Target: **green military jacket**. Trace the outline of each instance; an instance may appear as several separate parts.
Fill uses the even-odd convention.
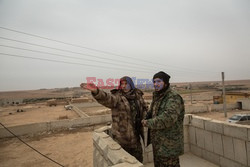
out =
[[[139,134],[143,134],[143,127],[141,126],[138,131],[135,126],[136,122],[135,118],[136,114],[132,113],[130,104],[128,100],[122,94],[119,90],[111,91],[111,93],[104,92],[103,90],[99,89],[98,93],[96,95],[92,94],[95,99],[101,104],[111,109],[112,115],[112,128],[111,128],[113,139],[119,143],[122,147],[135,148],[137,147],[138,143],[140,143],[140,141]],[[140,122],[145,116],[145,114],[147,110],[147,106],[142,96],[143,92],[138,89],[137,88],[135,92],[136,96],[136,99],[139,105],[140,109]]]
[[[153,93],[153,100],[149,112],[147,113],[148,117],[150,115],[151,118],[147,120],[147,125],[150,130],[150,137],[153,147],[154,156],[159,157],[175,157],[181,155],[184,151],[183,122],[185,111],[184,107],[184,103],[182,97],[170,88],[169,87],[166,91],[161,93],[162,94]]]

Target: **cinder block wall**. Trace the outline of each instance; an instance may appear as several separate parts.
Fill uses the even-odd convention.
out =
[[[184,120],[184,151],[193,153],[197,156],[207,160],[222,167],[245,167],[250,166],[250,126],[234,124],[232,124],[196,116],[190,114],[186,114]],[[147,163],[153,162],[153,158],[152,145],[150,145],[144,149],[144,160],[143,164],[142,164],[130,157],[128,153],[123,150],[117,143],[113,141],[111,137],[106,133],[104,133],[108,130],[104,128],[99,130],[98,132],[94,132],[93,138],[94,148],[94,167],[100,167],[120,165],[124,167],[130,165],[137,167]],[[129,159],[129,161],[125,160]]]
[[[143,148],[144,154],[143,160],[144,160],[142,164],[124,150],[125,149],[122,149],[120,145],[113,140],[108,134],[111,127],[106,126],[97,130],[93,133],[93,146],[94,150],[93,157],[94,167],[104,167],[108,166],[125,167],[131,166],[134,167],[139,167],[143,166],[144,163],[145,164],[153,162],[153,157],[152,144],[151,144],[147,147]],[[190,151],[189,138],[189,127],[192,116],[193,115],[186,115],[184,119],[184,142],[185,152],[186,152]],[[145,134],[147,131],[147,129],[145,129]],[[147,135],[146,133],[145,136]]]
[[[136,167],[141,167],[144,165],[143,164],[139,162],[136,158],[132,156],[123,149],[122,149],[120,145],[111,138],[108,134],[110,127],[103,127],[103,128],[96,130],[93,134],[93,149],[94,147],[93,155],[93,163],[94,167],[106,167],[110,166],[115,167],[129,167],[127,166]]]
[[[13,126],[9,126],[8,129],[18,136],[27,135],[37,134],[52,131],[65,129],[82,127],[95,125],[111,122],[111,115],[109,114],[107,115],[93,116],[86,118],[80,118],[68,120],[59,120],[48,122],[34,123],[21,125]],[[0,138],[13,137],[13,135],[7,131],[7,130],[2,127],[0,127]]]
[[[200,157],[209,161],[222,167],[245,167],[250,166],[250,126],[234,124],[231,124],[219,121],[204,118],[192,115],[189,128],[190,152]]]

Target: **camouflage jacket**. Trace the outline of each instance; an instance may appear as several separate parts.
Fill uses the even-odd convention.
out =
[[[147,121],[147,125],[150,130],[150,137],[153,147],[154,156],[163,157],[169,157],[178,156],[184,153],[183,128],[183,122],[185,111],[184,107],[184,103],[182,97],[170,88],[168,88],[164,93],[158,94],[154,92],[153,96],[153,100],[149,111],[147,114],[148,119]]]
[[[131,107],[129,102],[123,94],[118,90],[112,90],[111,93],[107,93],[100,89],[96,95],[92,94],[95,99],[101,104],[111,109],[112,113],[112,133],[113,139],[117,141],[120,145],[124,147],[128,147],[132,148],[137,147],[138,142],[140,142],[139,135],[139,134],[143,134],[143,129],[142,125],[139,129],[137,128],[136,127],[136,114],[135,114],[131,111]],[[141,126],[141,121],[145,116],[145,114],[147,110],[147,106],[142,96],[143,92],[138,89],[137,88],[135,92],[136,96],[136,99],[139,105],[140,111],[142,111],[138,114],[140,115],[140,120],[138,120]]]

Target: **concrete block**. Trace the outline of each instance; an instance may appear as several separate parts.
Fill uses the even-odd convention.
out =
[[[124,156],[121,152],[120,150],[108,150],[107,158],[110,160],[113,165],[117,164],[122,162],[122,157]]]
[[[89,119],[91,125],[96,124],[106,123],[111,121],[112,120],[111,115],[101,115],[97,116],[92,116],[84,119]]]
[[[97,167],[103,167],[104,159],[102,156],[99,156],[98,160],[97,158],[96,161]]]
[[[218,133],[223,134],[223,122],[215,120],[210,120],[212,121],[205,121],[205,130],[208,130],[209,131]]]
[[[205,148],[205,138],[203,137],[205,137],[204,133],[205,135],[205,131],[202,129],[196,128],[196,133],[197,145],[202,148]]]
[[[233,160],[234,160],[234,151],[233,138],[228,136],[224,136],[224,135],[222,136],[223,142],[223,147],[225,159],[226,158]]]
[[[217,133],[212,133],[213,143],[213,147],[214,153],[216,153],[220,155],[223,155],[223,146],[222,139],[222,135]]]
[[[144,152],[143,159],[143,164],[144,164],[148,163],[153,162],[153,151],[149,151],[151,152]]]
[[[189,143],[189,127],[188,126],[184,126],[183,128],[184,136],[184,143]]]
[[[103,157],[100,153],[98,149],[96,149],[96,150],[93,154],[94,158],[93,156],[93,163],[94,167],[97,167],[101,165],[103,161],[104,158]]]
[[[206,131],[204,131],[204,136],[205,142],[204,140],[205,144],[204,142],[205,148],[205,149],[211,152],[213,152],[213,143],[212,132]]]
[[[120,150],[121,148],[121,147],[118,143],[113,140],[114,139],[109,138],[107,141],[108,148],[112,150]]]
[[[98,133],[94,132],[92,136],[93,141],[96,143],[98,143],[100,139],[100,135]]]
[[[247,126],[242,125],[234,124],[225,123],[224,126],[224,134],[225,136],[229,136],[245,140],[249,139],[248,138],[248,133],[247,135],[248,130]]]
[[[184,143],[184,152],[187,153],[185,152],[190,152],[190,147],[189,143],[187,144]]]
[[[152,152],[153,151],[152,144],[151,144],[146,147],[145,148],[145,152]]]
[[[192,126],[190,126],[189,129],[189,135],[190,143],[196,145],[197,144],[196,141],[196,128]]]
[[[115,164],[112,164],[112,163],[108,158],[107,162],[109,166],[113,166]]]
[[[104,159],[103,158],[102,167],[109,167],[110,166],[106,160]]]
[[[114,142],[112,138],[109,137],[106,133],[102,132],[100,133],[94,132],[93,135],[93,140],[94,148],[95,146],[97,150],[98,148],[99,153],[106,159],[107,159],[107,155],[106,157],[108,150],[109,147],[108,144],[110,140],[113,142]]]
[[[192,117],[192,114],[185,114],[185,116],[183,122],[184,127],[185,125],[189,125],[191,121]]]
[[[247,156],[248,162],[248,166],[250,166],[250,142],[247,142]]]
[[[220,163],[220,156],[217,154],[204,150],[202,150],[202,157],[207,160],[215,164],[219,165]]]
[[[108,146],[106,142],[104,140],[100,139],[98,145],[99,149],[100,147],[99,151],[102,156],[105,156],[106,160],[108,158],[106,157],[108,150]]]
[[[198,116],[194,116],[193,114],[192,118],[191,123],[192,126],[197,127],[203,129],[204,129],[204,118]]]
[[[143,167],[143,164],[139,163],[134,164],[124,163],[120,163],[112,166],[113,167]]]
[[[250,141],[250,128],[249,127],[247,128],[248,134],[248,141]]]
[[[108,149],[107,156],[108,158],[114,165],[119,163],[126,162],[132,164],[134,164],[138,162],[136,158],[132,156],[123,149],[118,150],[114,150]]]
[[[110,136],[104,132],[98,133],[94,132],[98,135],[99,135],[100,138],[109,138]]]
[[[220,157],[220,166],[223,167],[242,167],[242,165],[238,163],[237,163],[234,161],[227,159],[223,157]]]
[[[233,138],[234,147],[235,155],[235,161],[236,161],[242,164],[247,165],[247,157],[246,142],[244,141],[239,139]]]
[[[153,150],[151,153],[150,151],[147,155],[148,162],[153,162],[154,161],[153,157],[154,158],[153,154]]]
[[[202,149],[192,144],[191,143],[190,148],[191,153],[192,153],[199,157],[202,157]]]
[[[104,132],[112,128],[110,127],[112,126],[104,126],[100,128],[95,130],[95,132],[100,133],[100,132]]]
[[[104,133],[100,133],[104,136],[102,138],[101,136],[98,144],[99,148],[100,146],[101,151],[100,151],[102,155],[103,155],[105,159],[107,159],[108,149],[113,150],[120,150],[121,148],[121,146],[110,137],[105,135],[107,134],[103,132]]]
[[[94,147],[93,148],[93,166],[96,167],[97,165],[97,159],[99,158],[98,155],[99,154],[98,150]]]

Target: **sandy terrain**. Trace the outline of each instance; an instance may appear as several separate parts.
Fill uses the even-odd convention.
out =
[[[92,133],[90,129],[80,130],[78,129],[77,131],[67,132],[63,132],[55,134],[46,135],[34,137],[22,137],[21,139],[23,140],[33,147],[38,150],[45,155],[64,166],[77,167],[92,167],[93,165],[92,156],[93,152],[92,141]],[[14,166],[27,167],[55,167],[60,166],[37,153],[17,139],[14,138],[10,139],[0,139],[0,161],[1,167],[10,167]]]

